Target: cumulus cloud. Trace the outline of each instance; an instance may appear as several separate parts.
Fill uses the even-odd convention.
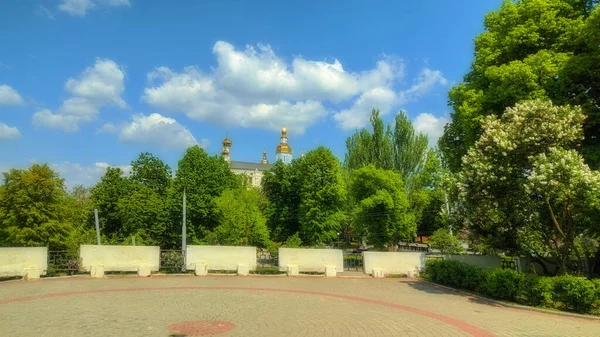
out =
[[[59,4],[58,9],[72,16],[81,17],[86,16],[89,11],[98,7],[104,6],[106,7],[131,6],[129,0],[61,0],[61,3]]]
[[[246,46],[242,51],[223,41],[217,41],[213,47],[213,52],[218,65],[209,72],[204,72],[196,66],[188,66],[179,72],[166,67],[159,67],[148,74],[149,85],[144,91],[142,99],[153,107],[169,112],[183,112],[191,119],[210,122],[225,126],[257,127],[278,130],[284,125],[290,125],[290,132],[302,133],[309,126],[334,113],[328,105],[338,105],[351,106],[333,115],[335,119],[344,129],[364,125],[373,107],[379,107],[384,114],[393,107],[411,98],[419,97],[435,84],[442,84],[445,80],[439,71],[426,69],[416,80],[415,84],[403,92],[396,89],[405,72],[403,60],[385,55],[372,69],[361,72],[346,71],[337,58],[329,62],[309,60],[297,56],[289,63],[277,56],[269,45]]]
[[[189,130],[172,118],[165,117],[157,113],[154,113],[147,116],[140,114],[133,116],[131,122],[122,123],[118,125],[111,123],[107,123],[97,130],[97,133],[117,133],[121,142],[139,144],[164,149],[184,149],[194,145],[199,145],[205,149],[208,145],[208,140],[203,139],[199,142],[196,140]]]
[[[0,123],[0,140],[10,140],[15,139],[21,137],[21,133],[19,131],[17,127],[11,127],[6,124],[2,123]]]
[[[118,64],[111,60],[107,59],[97,59],[94,65],[85,69],[79,77],[68,79],[65,85],[65,91],[73,96],[64,100],[57,113],[53,113],[50,109],[43,109],[37,112],[33,116],[33,122],[35,126],[59,129],[68,132],[73,132],[78,131],[79,125],[85,123],[93,121],[101,108],[107,106],[113,106],[124,109],[128,107],[121,95],[125,89],[124,84],[125,72]]]
[[[3,84],[4,85],[0,85],[0,105],[20,105],[24,103],[23,99],[22,98],[18,92],[11,87],[7,85]]]
[[[414,119],[413,124],[416,131],[427,135],[429,139],[429,145],[433,147],[437,145],[438,140],[442,135],[444,130],[444,126],[451,120],[446,117],[437,117],[429,113],[421,113]]]
[[[91,186],[98,182],[104,174],[108,167],[118,167],[123,171],[125,175],[129,175],[131,172],[131,165],[126,165],[116,166],[110,165],[104,162],[97,162],[91,165],[83,165],[66,161],[66,162],[50,164],[51,168],[57,171],[65,180],[68,187],[71,188],[77,185]]]

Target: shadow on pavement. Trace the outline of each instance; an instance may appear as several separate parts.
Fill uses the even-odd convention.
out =
[[[481,298],[468,294],[463,293],[457,290],[449,289],[425,282],[419,282],[409,281],[407,282],[403,282],[411,287],[411,288],[431,294],[441,294],[454,295],[459,296],[465,298],[470,302],[480,304],[496,307],[505,307],[504,305],[494,302],[494,301]]]

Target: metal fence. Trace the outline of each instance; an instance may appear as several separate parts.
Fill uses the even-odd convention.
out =
[[[269,250],[261,249],[257,249],[257,267],[267,268],[271,267],[272,268],[278,268],[278,258],[277,254],[272,254]]]
[[[79,254],[75,254],[65,250],[60,251],[48,251],[48,270],[47,272],[49,276],[61,274],[66,274],[71,275],[77,273],[79,270],[80,263]]]
[[[159,271],[167,273],[182,273],[186,272],[185,252],[181,250],[160,250],[160,262]]]
[[[344,270],[347,271],[363,271],[364,267],[363,262],[363,258],[361,253],[356,253],[344,252],[343,256]]]

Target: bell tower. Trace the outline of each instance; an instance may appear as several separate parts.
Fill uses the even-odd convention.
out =
[[[228,134],[224,140],[222,141],[223,149],[221,153],[223,159],[229,163],[230,163],[231,159],[230,154],[230,148],[232,144],[231,140],[228,138]]]
[[[280,160],[284,163],[286,164],[290,164],[293,158],[292,155],[292,150],[290,146],[288,145],[287,130],[284,125],[281,131],[280,144],[277,146],[276,151],[276,161]]]

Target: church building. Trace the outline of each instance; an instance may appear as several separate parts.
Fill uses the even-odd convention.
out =
[[[223,149],[221,154],[223,159],[227,161],[232,172],[236,174],[246,175],[249,185],[255,187],[260,187],[261,185],[262,178],[265,172],[271,169],[274,166],[268,162],[266,150],[263,153],[261,162],[253,162],[231,161],[231,152],[232,142],[227,135],[222,143]],[[277,161],[281,160],[284,164],[290,164],[293,158],[292,150],[288,143],[287,134],[287,130],[284,126],[281,131],[280,143],[276,148],[275,160]]]

